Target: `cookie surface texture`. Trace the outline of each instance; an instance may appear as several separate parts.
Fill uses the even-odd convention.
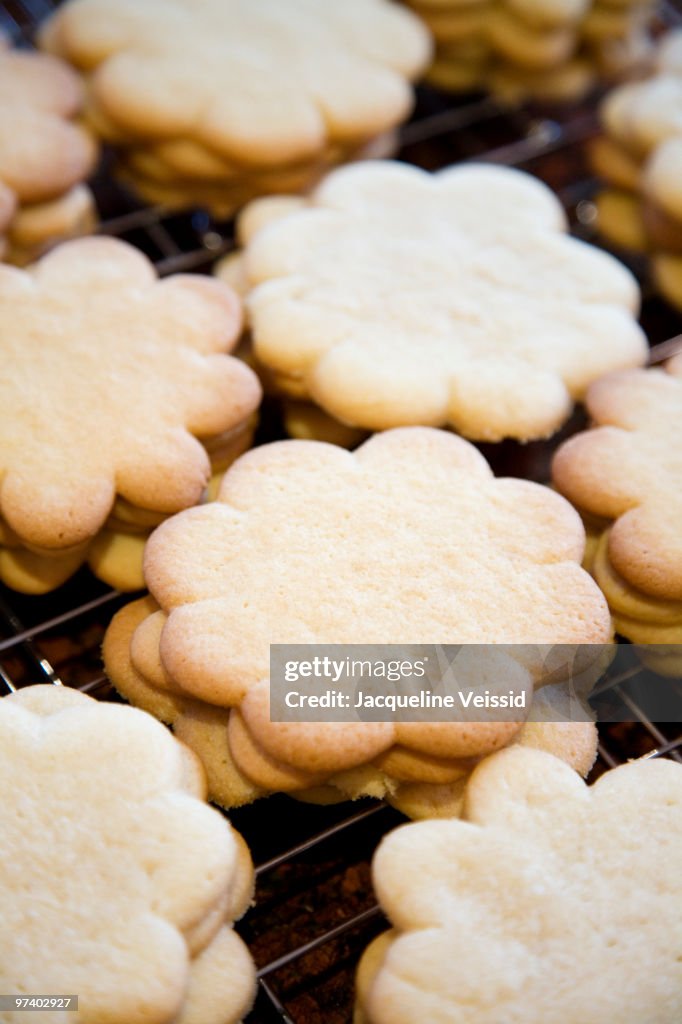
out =
[[[245,365],[227,354],[236,345],[241,322],[239,300],[228,287],[200,276],[178,275],[159,282],[149,261],[133,247],[113,239],[95,238],[64,243],[27,271],[0,266],[0,342],[4,367],[0,385],[0,519],[5,552],[20,546],[46,558],[80,552],[104,526],[118,497],[134,515],[169,514],[200,500],[211,471],[209,455],[200,440],[219,437],[247,421],[261,398],[257,378]]]
[[[682,768],[672,761],[639,761],[609,771],[589,788],[560,761],[546,754],[515,748],[494,755],[475,770],[467,789],[464,821],[421,822],[396,829],[383,840],[372,863],[376,894],[394,929],[370,947],[358,979],[360,1003],[356,1020],[365,1024],[448,1024],[459,1019],[470,1024],[584,1024],[607,1020],[628,1024],[668,1024],[682,1015],[681,935],[678,912],[682,861]]]
[[[606,643],[610,637],[610,618],[602,594],[580,565],[585,535],[577,513],[549,489],[520,480],[495,480],[485,460],[470,444],[446,432],[425,428],[407,428],[378,434],[352,453],[322,442],[286,441],[263,446],[244,455],[227,471],[216,502],[174,516],[152,534],[145,551],[145,575],[153,597],[123,610],[113,621],[105,641],[105,665],[115,685],[129,699],[174,722],[181,738],[210,759],[209,780],[224,801],[252,799],[259,791],[301,791],[332,779],[343,794],[381,793],[400,780],[450,782],[470,770],[470,760],[510,742],[523,723],[270,722],[269,709],[270,643],[442,643]],[[536,668],[506,665],[533,674]]]
[[[58,1023],[185,1024],[197,1020],[197,1005],[206,1009],[201,1024],[233,1024],[250,1008],[255,988],[254,968],[245,946],[232,930],[232,922],[244,912],[252,896],[253,870],[245,844],[222,816],[204,803],[204,781],[195,757],[150,716],[133,708],[101,703],[62,686],[29,687],[0,700],[0,758],[5,777],[12,783],[0,810],[0,848],[3,854],[0,983],[6,992],[78,992],[78,1012],[56,1011],[48,1015]],[[1,1024],[16,1024],[32,1014],[1,1010]],[[215,967],[226,971],[222,981]]]
[[[547,437],[559,427],[591,381],[609,370],[643,364],[646,342],[634,317],[640,300],[633,276],[611,256],[566,235],[563,210],[547,186],[527,174],[490,165],[465,165],[432,174],[399,163],[378,161],[334,171],[312,195],[308,209],[271,221],[253,235],[244,252],[244,271],[251,288],[247,301],[257,360],[275,375],[284,392],[311,399],[334,418],[353,426],[376,430],[406,425],[450,426],[467,437],[479,440]]]
[[[682,33],[678,30],[663,36],[659,44],[654,74],[642,81],[631,82],[612,91],[603,102],[600,111],[603,133],[592,152],[592,164],[597,174],[623,192],[618,201],[619,211],[609,190],[603,193],[598,205],[598,227],[605,238],[622,247],[647,250],[650,254],[650,272],[656,287],[673,306],[682,308],[682,288],[679,267],[682,256],[682,75]]]
[[[564,103],[581,99],[595,84],[597,77],[612,81],[647,72],[653,62],[652,15],[648,0],[474,0],[406,0],[434,34],[435,56],[426,78],[440,88],[463,92],[482,87],[509,105],[533,98],[545,103]]]
[[[410,81],[418,76],[430,59],[430,37],[414,14],[386,0],[351,0],[343,4],[320,4],[312,0],[150,0],[142,4],[129,0],[112,5],[100,0],[73,0],[62,7],[43,32],[43,44],[89,72],[89,100],[100,123],[110,124],[114,138],[157,144],[164,141],[192,143],[219,157],[245,166],[276,167],[315,160],[330,145],[352,145],[391,129],[409,114],[413,101]]]
[[[578,507],[613,522],[608,541],[608,556],[617,573],[632,586],[655,598],[682,602],[682,451],[673,440],[682,428],[682,356],[675,357],[663,368],[627,371],[607,376],[592,386],[587,397],[587,408],[595,427],[567,441],[556,454],[553,465],[553,475],[557,488]]]
[[[4,233],[21,235],[25,228],[17,222],[29,216],[33,227],[33,238],[12,239],[12,247],[4,253],[13,259],[17,245],[22,246],[21,254],[37,256],[41,248],[71,234],[85,233],[93,228],[94,208],[92,197],[83,184],[94,169],[98,153],[94,138],[73,120],[82,108],[83,90],[79,76],[63,62],[53,56],[22,51],[0,46],[0,247]],[[87,217],[75,215],[73,197],[75,189],[83,207],[82,197],[87,194]]]

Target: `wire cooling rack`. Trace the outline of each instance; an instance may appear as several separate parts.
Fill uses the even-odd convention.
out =
[[[273,797],[230,815],[250,845],[257,869],[257,903],[238,928],[249,945],[259,969],[259,994],[248,1024],[346,1024],[352,1013],[354,970],[363,948],[386,924],[373,896],[369,864],[380,837],[405,819],[383,803],[367,801],[324,808],[304,805],[285,797]],[[520,167],[538,175],[555,189],[566,207],[574,234],[593,240],[595,182],[586,161],[585,143],[597,133],[596,97],[574,108],[506,108],[491,98],[476,96],[459,99],[423,87],[412,119],[401,133],[399,158],[433,170],[461,160],[484,159]],[[111,615],[130,598],[106,588],[84,571],[53,595],[29,599],[0,587],[0,694],[37,682],[74,686],[100,699],[117,699],[101,671],[100,644]],[[100,231],[135,244],[153,260],[161,274],[209,270],[215,260],[235,247],[231,223],[216,222],[203,210],[180,215],[142,204],[111,178],[106,155],[94,184],[102,221]],[[650,722],[639,701],[633,672],[612,676],[606,683],[630,709],[632,721],[600,728],[599,757],[592,776],[637,756],[666,756],[682,762],[682,726]],[[521,446],[512,442],[483,447],[497,472],[546,481],[550,457],[557,443],[583,423],[578,412],[557,439]],[[642,322],[653,344],[652,359],[659,362],[680,345],[681,318],[653,293],[643,264],[619,252],[640,279],[644,295]],[[29,44],[36,25],[57,5],[49,0],[8,0],[0,5],[0,28],[19,44]],[[259,439],[270,440],[280,432],[276,410],[266,409]],[[660,12],[664,23],[682,22],[679,9],[668,5]]]

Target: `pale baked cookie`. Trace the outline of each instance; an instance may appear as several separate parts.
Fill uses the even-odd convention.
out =
[[[679,134],[668,139],[657,146],[645,168],[643,178],[643,188],[649,204],[644,216],[649,215],[649,229],[652,239],[652,244],[658,248],[668,250],[682,249],[682,117]],[[654,222],[651,213],[657,218]]]
[[[584,16],[588,7],[588,0],[506,0],[506,7],[527,25],[535,28],[540,31],[570,25],[576,25]]]
[[[434,36],[436,45],[434,60],[427,74],[427,79],[442,88],[458,91],[477,89],[489,91],[506,103],[515,103],[530,99],[553,103],[564,103],[581,98],[593,87],[598,77],[621,78],[649,68],[653,58],[650,29],[653,18],[650,0],[444,0],[436,5],[428,0],[408,0],[409,5],[419,14]],[[471,45],[476,47],[475,59],[471,53]]]
[[[183,208],[199,206],[209,209],[216,218],[228,218],[253,198],[260,198],[284,193],[293,199],[293,194],[308,192],[337,164],[357,160],[391,157],[397,149],[395,132],[385,132],[365,145],[342,149],[335,146],[320,159],[306,165],[294,165],[280,169],[260,171],[239,167],[230,170],[229,175],[222,179],[215,171],[206,177],[180,175],[157,158],[154,152],[143,150],[121,152],[117,170],[119,177],[130,184],[139,195],[148,202],[170,208]]]
[[[482,86],[491,55],[490,46],[486,36],[486,22],[495,6],[488,0],[468,0],[462,3],[449,3],[436,6],[426,5],[412,5],[436,40],[435,54],[426,75],[427,81],[439,88],[457,91],[471,90]]]
[[[463,53],[466,47],[477,41],[483,42],[483,37],[486,19],[490,14],[493,6],[489,0],[475,0],[470,3],[459,5],[448,11],[425,8],[418,11],[422,19],[438,41],[439,51],[448,50],[452,53]],[[485,46],[486,55],[489,49]]]
[[[75,186],[64,195],[50,201],[22,206],[16,212],[7,230],[8,261],[23,266],[35,261],[45,250],[58,241],[93,233],[97,225],[97,217],[92,194],[88,186],[80,184]]]
[[[682,452],[675,440],[682,429],[682,356],[675,357],[662,369],[634,370],[606,376],[589,389],[586,405],[595,427],[570,439],[557,451],[552,468],[555,485],[576,507],[607,522],[594,556],[592,571],[609,602],[617,631],[634,642],[644,644],[682,644]]]
[[[251,957],[231,925],[247,910],[253,894],[253,869],[246,844],[221,815],[206,805],[203,772],[195,756],[149,716],[133,708],[98,702],[64,686],[35,686],[0,699],[0,762],[8,787],[0,808],[0,847],[3,863],[0,892],[2,906],[0,986],[7,993],[79,993],[78,1012],[58,1010],[45,1015],[60,1024],[72,1021],[90,1024],[234,1024],[249,1010],[255,993],[255,972]],[[2,1024],[42,1019],[43,1013],[0,1010]]]
[[[604,126],[608,134],[634,157],[647,157],[658,144],[682,133],[682,116],[680,105],[682,93],[682,78],[671,72],[663,72],[645,80],[620,87],[607,96],[601,111]]]
[[[444,54],[438,51],[426,75],[426,81],[437,88],[457,92],[469,92],[483,89],[489,62],[487,54],[471,56],[459,52],[459,47],[453,47],[454,53],[448,53]]]
[[[367,437],[366,432],[346,425],[328,415],[312,403],[285,398],[282,411],[284,428],[289,437],[304,440],[318,440],[348,448],[354,448]]]
[[[511,744],[543,751],[559,758],[582,776],[587,776],[594,763],[597,753],[598,736],[596,726],[586,720],[578,722],[575,707],[571,708],[565,687],[549,685],[536,691],[532,702],[530,717],[516,734]],[[386,795],[386,800],[412,820],[458,817],[462,815],[466,789],[474,765],[468,765],[453,781],[441,784],[421,781],[404,781],[395,791]],[[590,666],[589,690],[594,679],[607,668],[613,652],[612,648],[604,648],[598,666]]]
[[[651,18],[650,4],[637,6],[627,5],[618,5],[608,0],[596,0],[590,7],[581,26],[582,33],[587,43],[601,47],[626,39],[632,34],[633,28],[639,26],[640,20],[644,23]],[[633,8],[637,13],[633,18]]]
[[[600,233],[614,246],[645,254],[650,246],[643,215],[642,207],[636,195],[628,191],[609,187],[601,190],[593,199]]]
[[[666,253],[658,253],[653,255],[651,261],[652,277],[662,295],[673,305],[682,311],[682,256]]]
[[[574,31],[570,25],[561,24],[555,27],[539,29],[529,25],[513,11],[500,4],[491,14],[487,24],[487,33],[493,53],[500,55],[507,63],[525,70],[538,71],[546,71],[557,68],[567,61],[574,53],[576,44]]]
[[[74,64],[88,75],[87,117],[94,130],[121,150],[128,177],[150,198],[175,207],[203,203],[224,215],[253,196],[290,187],[265,181],[263,174],[295,175],[291,189],[303,188],[329,164],[351,158],[356,150],[399,125],[409,115],[413,103],[412,82],[422,73],[431,56],[430,34],[412,13],[390,0],[349,0],[342,4],[302,0],[189,0],[120,0],[114,6],[102,0],[69,0],[46,22],[40,44]]]
[[[201,500],[212,470],[220,471],[248,445],[261,390],[256,376],[240,361],[226,355],[237,344],[241,323],[239,299],[227,286],[204,277],[180,274],[160,282],[146,257],[120,240],[93,238],[64,243],[27,271],[0,266],[0,333],[4,369],[0,381],[0,577],[11,586],[36,593],[58,585],[89,557],[91,545],[104,528],[140,537],[164,517]],[[140,540],[133,586],[142,586]],[[103,578],[124,585],[104,571]]]
[[[91,135],[73,121],[81,109],[83,96],[80,79],[66,64],[52,56],[15,50],[0,45],[0,256],[13,262],[28,263],[56,241],[92,231],[96,218],[93,197],[84,183],[94,168],[98,149]]]
[[[563,103],[577,100],[585,96],[596,83],[596,77],[594,69],[588,61],[580,58],[574,58],[561,63],[558,67],[545,70],[531,70],[498,62],[488,71],[488,84],[496,95],[508,102],[518,103],[531,99]]]
[[[594,35],[586,41],[586,55],[593,62],[596,72],[601,79],[611,82],[639,78],[651,73],[656,57],[656,44],[650,33],[651,9],[647,3],[641,17],[631,18],[630,22],[623,25],[619,35],[611,36],[605,33]]]
[[[666,32],[658,43],[656,59],[656,66],[659,71],[664,72],[668,72],[679,75],[682,74],[682,30],[679,28]]]
[[[246,300],[256,357],[283,393],[313,401],[331,416],[351,426],[374,430],[409,424],[448,425],[468,437],[481,440],[526,439],[550,436],[564,421],[591,381],[611,369],[643,364],[647,343],[635,319],[640,294],[633,276],[611,256],[566,235],[564,210],[545,184],[521,172],[492,165],[464,164],[434,174],[389,161],[360,164],[333,172],[311,196],[307,209],[281,214],[268,209],[263,228],[256,217],[254,233],[242,222],[246,243],[242,271],[250,289]]]
[[[513,748],[494,755],[475,770],[466,791],[464,821],[431,821],[401,826],[384,838],[373,859],[373,882],[379,901],[393,928],[370,945],[359,967],[355,1024],[450,1024],[455,1021],[482,1024],[518,1021],[524,1024],[574,1024],[606,1020],[626,1024],[669,1024],[682,1016],[682,966],[679,953],[679,902],[682,897],[682,766],[667,760],[639,761],[610,770],[589,788],[557,758],[540,752]]]
[[[603,135],[593,144],[592,161],[597,174],[621,193],[617,200],[609,188],[597,198],[598,226],[604,237],[617,245],[650,251],[652,275],[659,289],[672,304],[682,309],[682,284],[678,266],[682,252],[682,100],[682,61],[678,60],[682,47],[682,31],[676,31],[663,38],[658,54],[656,74],[646,80],[622,86],[608,95],[601,108]]]
[[[596,174],[615,188],[633,193],[637,191],[640,182],[641,170],[641,162],[631,155],[608,134],[601,134],[592,139],[589,145],[589,153],[592,166]],[[602,107],[602,115],[606,108]]]
[[[550,489],[520,480],[495,480],[484,458],[470,444],[445,431],[413,427],[375,435],[352,454],[334,445],[288,440],[253,449],[229,468],[216,501],[171,518],[152,534],[145,552],[145,577],[153,596],[122,609],[110,626],[103,645],[107,672],[121,694],[167,721],[204,761],[213,798],[229,807],[277,790],[309,799],[344,799],[365,795],[398,797],[402,783],[422,782],[448,786],[470,771],[473,762],[517,737],[527,713],[514,723],[271,722],[269,712],[269,647],[271,643],[493,643],[604,644],[610,639],[611,624],[604,597],[581,566],[585,535],[577,513]],[[595,754],[594,727],[588,722],[566,723],[575,745],[567,759],[586,770]],[[538,686],[556,680],[535,658],[528,662],[506,661],[504,670]]]

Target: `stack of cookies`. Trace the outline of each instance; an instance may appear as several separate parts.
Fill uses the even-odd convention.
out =
[[[650,59],[651,49],[648,32],[651,10],[650,0],[630,0],[614,4],[612,0],[452,0],[407,0],[432,32],[436,42],[436,56],[427,76],[436,86],[457,91],[484,88],[511,99],[534,98],[553,101],[571,100],[585,94],[594,83],[596,75],[620,75],[634,70]]]
[[[556,486],[582,513],[593,537],[587,564],[608,600],[618,633],[639,644],[656,645],[647,653],[647,661],[663,674],[682,675],[682,464],[679,439],[682,428],[682,355],[678,355],[662,368],[629,371],[606,376],[590,388],[586,402],[594,427],[566,442],[556,453],[552,470]]]
[[[454,0],[429,1],[417,0],[408,0],[410,6],[421,18],[432,34],[435,42],[434,58],[427,74],[427,80],[440,88],[462,91],[484,87],[486,74],[490,61],[490,46],[487,34],[487,21],[491,14],[492,0],[476,0],[459,3]]]
[[[244,363],[226,354],[236,345],[242,323],[239,299],[227,286],[203,276],[177,275],[158,282],[153,266],[137,249],[114,239],[90,238],[63,243],[26,271],[0,265],[0,330],[3,370],[0,381],[0,579],[18,590],[40,594],[63,583],[86,559],[99,577],[122,590],[142,587],[142,549],[148,530],[169,515],[202,499],[213,473],[220,473],[250,442],[261,391],[257,378]]]
[[[465,821],[431,821],[399,827],[382,840],[372,864],[374,888],[392,927],[369,946],[358,968],[355,1024],[415,1024],[419,1022],[482,1024],[587,1024],[671,1024],[682,1019],[682,985],[679,950],[679,903],[682,896],[682,766],[671,761],[642,760],[613,769],[589,788],[559,760],[537,751],[515,749],[500,752],[476,769],[466,790]]]
[[[270,197],[248,206],[238,223],[243,252],[220,266],[217,272],[245,294],[255,357],[271,388],[289,397],[311,403],[334,421],[366,432],[413,424],[448,427],[476,441],[498,441],[509,436],[523,441],[550,436],[563,424],[592,381],[610,370],[643,365],[648,349],[636,318],[640,294],[633,276],[614,257],[567,235],[564,211],[555,195],[538,180],[522,172],[493,165],[463,164],[433,174],[392,161],[376,161],[339,169],[330,174],[308,200]],[[296,407],[297,435],[316,428]]]
[[[149,716],[133,708],[98,702],[71,688],[50,685],[28,687],[0,700],[0,772],[7,785],[0,808],[2,939],[0,989],[21,995],[58,994],[49,1011],[1,1008],[0,1019],[6,1024],[49,1018],[61,1024],[76,1021],[115,1024],[236,1024],[250,1008],[255,994],[255,969],[248,950],[231,925],[251,903],[254,875],[247,846],[222,815],[207,806],[203,773],[197,758]],[[64,1006],[65,993],[77,995],[78,1006]]]
[[[595,730],[590,721],[564,721],[550,694],[562,679],[534,650],[521,662],[503,654],[492,675],[526,687],[529,702],[516,721],[430,721],[272,721],[270,713],[270,643],[443,643],[504,644],[585,644],[600,655],[612,632],[604,596],[580,565],[586,537],[578,515],[565,500],[547,488],[524,481],[494,478],[485,460],[473,446],[449,432],[416,427],[378,433],[353,453],[323,442],[290,440],[261,446],[240,457],[226,473],[216,501],[171,517],[150,536],[145,553],[145,578],[152,595],[125,607],[114,619],[104,641],[105,668],[114,685],[127,699],[173,725],[175,731],[204,761],[212,799],[230,808],[278,790],[318,802],[368,796],[385,797],[413,817],[456,813],[472,763],[514,741],[554,751],[583,773],[589,770],[595,753]],[[528,722],[534,687],[549,720]]]
[[[438,87],[456,90],[484,88],[509,96],[534,95],[561,99],[584,91],[591,83],[591,75],[583,65],[571,59],[576,51],[581,20],[584,16],[588,0],[460,0],[410,0],[410,4],[420,15],[433,33],[436,41],[436,56],[428,74],[429,80]]]
[[[655,46],[651,30],[655,20],[655,5],[649,0],[626,0],[616,3],[612,0],[592,0],[581,26],[583,53],[602,79],[615,80],[641,75],[650,71],[655,59]]]
[[[304,0],[169,0],[140,3],[135,0],[70,0],[43,26],[41,44],[88,74],[87,120],[94,130],[117,148],[121,171],[144,199],[171,207],[207,207],[217,216],[227,216],[253,196],[275,192],[296,192],[309,188],[329,166],[359,156],[369,147],[384,146],[391,131],[409,115],[413,102],[411,84],[425,68],[431,55],[430,37],[416,16],[389,0],[355,0],[341,4]]]
[[[93,170],[97,157],[97,148],[91,135],[72,122],[81,109],[83,97],[80,79],[69,67],[55,57],[11,50],[8,41],[0,34],[0,258],[21,264],[29,262],[58,240],[87,233],[95,226],[94,198],[84,183]]]
[[[622,86],[612,92],[601,106],[603,136],[595,140],[592,149],[592,160],[595,170],[609,185],[597,198],[599,232],[619,247],[650,252],[653,276],[660,290],[671,303],[682,309],[682,31],[669,33],[661,44],[657,60],[657,73],[647,80]]]

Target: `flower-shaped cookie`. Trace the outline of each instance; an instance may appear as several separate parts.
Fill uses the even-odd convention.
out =
[[[607,97],[601,108],[601,116],[605,129],[610,137],[636,158],[646,157],[660,143],[672,137],[680,137],[682,133],[682,71],[664,62],[657,74],[643,81],[630,83],[613,90]]]
[[[249,1007],[254,991],[254,968],[247,950],[231,928],[231,922],[245,912],[252,894],[253,872],[245,844],[220,815],[205,804],[202,772],[195,757],[150,716],[131,708],[97,702],[73,690],[52,686],[29,688],[0,700],[0,762],[7,785],[0,808],[0,849],[4,866],[0,879],[1,927],[0,988],[13,993],[79,993],[78,1013],[54,1012],[55,1021],[174,1024],[199,1020],[219,1024],[237,1021]],[[9,1023],[32,1014],[3,1012],[2,1021]],[[210,999],[223,1001],[219,1012],[206,1013]]]
[[[680,189],[673,171],[666,182],[660,180],[660,173],[652,163],[657,161],[660,147],[680,142],[682,135],[682,32],[671,32],[663,37],[657,52],[656,73],[643,81],[631,82],[612,90],[601,105],[600,114],[604,135],[594,140],[592,154],[595,171],[619,190],[638,191],[665,204],[667,195]]]
[[[239,303],[231,289],[199,276],[179,275],[158,282],[150,261],[131,246],[113,239],[93,238],[63,244],[27,272],[0,266],[0,344],[3,366],[0,378],[0,515],[24,545],[36,549],[65,550],[89,539],[99,530],[111,512],[117,494],[137,508],[168,514],[198,501],[210,473],[208,454],[198,439],[218,435],[243,422],[259,403],[260,389],[255,375],[241,362],[224,354],[236,344],[240,325]]]
[[[518,748],[500,752],[476,769],[467,790],[464,821],[423,822],[398,828],[383,840],[373,860],[373,879],[379,900],[395,928],[370,948],[359,973],[358,1024],[448,1024],[460,1020],[472,1024],[560,1024],[611,1021],[621,1024],[669,1024],[682,1018],[682,937],[679,908],[682,897],[682,767],[670,761],[642,761],[611,770],[589,788],[559,760],[541,752]]]
[[[682,75],[682,29],[678,28],[667,31],[660,41],[657,53],[656,64],[659,71]]]
[[[523,722],[272,722],[269,710],[270,643],[475,643],[600,644],[610,638],[610,618],[601,592],[579,565],[585,536],[577,514],[551,490],[522,480],[495,480],[484,458],[468,443],[449,433],[426,428],[407,428],[376,435],[353,453],[319,442],[289,441],[263,446],[241,457],[228,471],[216,502],[174,516],[152,534],[145,551],[145,579],[161,609],[132,607],[123,611],[105,643],[105,662],[116,687],[170,721],[183,714],[189,698],[191,719],[202,702],[228,757],[250,784],[265,790],[302,790],[362,766],[406,780],[448,782],[462,775],[461,759],[481,756],[511,741]],[[178,732],[193,747],[196,728]]]
[[[660,40],[656,54],[655,73],[644,80],[627,83],[611,91],[601,105],[600,114],[603,127],[608,139],[604,148],[595,150],[595,167],[608,181],[621,188],[637,188],[640,182],[641,162],[655,151],[656,147],[669,140],[682,137],[682,30],[667,32]],[[602,146],[604,140],[597,140]]]
[[[278,165],[316,158],[329,143],[348,144],[387,130],[406,118],[413,102],[409,82],[425,67],[430,55],[429,35],[414,15],[385,0],[349,0],[342,4],[303,0],[157,0],[141,3],[136,0],[120,0],[114,6],[104,0],[73,0],[60,8],[43,33],[43,44],[89,72],[90,98],[100,120],[112,125],[114,136],[155,141],[189,139],[212,152],[242,164]]]
[[[433,175],[398,163],[376,161],[336,171],[315,191],[308,209],[285,216],[255,233],[245,251],[245,272],[252,289],[248,298],[256,355],[287,391],[310,397],[334,417],[355,426],[377,429],[406,424],[449,425],[469,437],[491,440],[542,437],[557,429],[590,382],[608,370],[642,364],[647,344],[633,316],[638,304],[638,287],[629,272],[611,256],[565,235],[564,216],[557,199],[541,182],[521,172],[488,165],[461,165]]]
[[[423,427],[386,432],[370,439],[354,453],[318,442],[288,441],[263,446],[241,457],[226,473],[217,501],[173,517],[155,531],[146,548],[145,571],[150,591],[169,616],[161,643],[163,661],[177,683],[200,698],[234,705],[268,673],[270,643],[440,643],[586,643],[607,640],[610,628],[601,595],[579,565],[585,537],[577,515],[548,489],[521,480],[495,480],[484,458],[469,444],[449,434]]]
[[[82,219],[83,198],[78,189],[94,168],[97,152],[94,141],[80,126],[70,123],[82,105],[82,90],[79,77],[67,66],[52,56],[10,50],[0,36],[0,234],[13,231],[20,207],[30,207],[32,228],[40,243],[74,232]],[[78,217],[60,207],[60,223],[54,224],[54,201],[72,197],[80,203]],[[91,214],[92,199],[87,192],[88,213]]]
[[[84,130],[69,121],[77,114],[82,102],[81,84],[74,72],[60,61],[48,55],[13,51],[0,48],[0,181],[23,203],[41,202],[62,194],[86,178],[94,166],[97,151],[94,142]]]
[[[678,441],[682,428],[682,357],[677,356],[662,369],[626,371],[608,376],[594,384],[588,392],[587,407],[596,427],[568,440],[558,451],[553,462],[553,478],[558,489],[582,510],[608,521],[616,520],[608,535],[608,558],[618,574],[631,587],[653,598],[682,603],[682,449]],[[682,605],[678,606],[677,618],[682,624]]]
[[[657,73],[647,80],[629,83],[613,91],[602,104],[601,113],[604,135],[593,140],[591,155],[595,171],[609,184],[597,198],[598,225],[602,234],[619,247],[651,252],[651,272],[658,289],[675,306],[682,307],[682,190],[680,183],[682,172],[682,33],[678,30],[663,37],[657,56]]]

